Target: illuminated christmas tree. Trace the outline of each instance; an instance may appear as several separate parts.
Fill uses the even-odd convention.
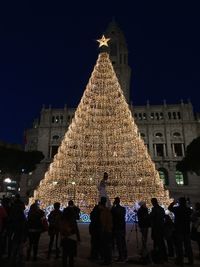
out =
[[[114,197],[119,196],[123,205],[132,206],[135,202],[143,200],[150,204],[151,197],[156,197],[162,204],[169,204],[169,193],[165,189],[153,162],[150,157],[146,147],[140,135],[122,91],[111,62],[108,53],[104,51],[100,53],[95,66],[84,93],[70,126],[66,133],[55,157],[38,188],[34,193],[34,199],[40,199],[44,207],[58,201],[65,205],[69,199],[74,199],[75,203],[80,207],[82,211],[89,212],[98,201],[98,186],[103,176],[104,172],[108,172],[108,180],[109,184],[107,188],[108,195],[112,203]],[[108,39],[103,36],[99,41],[101,46],[107,46]]]

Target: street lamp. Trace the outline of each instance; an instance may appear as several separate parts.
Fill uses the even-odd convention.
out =
[[[6,184],[10,184],[12,181],[9,177],[7,178],[5,178],[4,181]]]

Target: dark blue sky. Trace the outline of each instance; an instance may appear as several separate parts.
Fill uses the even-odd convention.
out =
[[[97,59],[98,51],[96,40],[103,33],[113,16],[124,33],[127,41],[129,52],[129,64],[132,68],[131,97],[135,105],[145,104],[147,99],[153,104],[161,104],[165,98],[168,103],[179,103],[181,98],[185,101],[190,98],[196,111],[200,111],[199,105],[200,75],[200,24],[199,7],[192,4],[184,5],[181,0],[176,2],[165,1],[131,1],[133,6],[123,6],[111,1],[103,2],[95,2],[95,7],[84,1],[72,3],[53,1],[41,1],[33,6],[28,3],[22,5],[16,3],[0,6],[0,112],[1,116],[0,129],[0,139],[12,143],[23,143],[23,131],[31,126],[34,118],[38,116],[43,104],[55,107],[63,107],[65,103],[69,106],[77,106],[80,100]]]

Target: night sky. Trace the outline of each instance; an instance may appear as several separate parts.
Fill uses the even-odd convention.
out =
[[[196,111],[200,112],[199,102],[200,78],[200,23],[199,8],[188,1],[189,5],[183,5],[182,1],[147,1],[128,1],[133,5],[123,7],[124,0],[119,6],[115,1],[95,1],[94,7],[83,1],[71,3],[57,1],[51,2],[41,1],[33,6],[26,2],[20,5],[18,0],[16,4],[0,6],[0,112],[1,116],[0,129],[0,140],[12,143],[23,143],[23,134],[26,128],[30,128],[34,118],[38,117],[43,104],[62,108],[66,104],[70,107],[77,107],[97,59],[98,53],[98,46],[95,40],[99,38],[105,30],[113,17],[125,35],[129,52],[129,64],[132,69],[131,94],[132,102],[136,105],[145,105],[147,99],[153,104],[162,104],[164,98],[169,103],[179,103],[182,98],[186,102],[190,99]]]

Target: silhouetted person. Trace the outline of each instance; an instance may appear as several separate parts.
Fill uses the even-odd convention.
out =
[[[67,209],[71,209],[74,215],[75,220],[79,220],[80,218],[80,209],[74,204],[73,200],[69,200],[68,202],[68,206],[63,210],[63,214],[67,211],[69,210]]]
[[[11,199],[6,197],[3,197],[2,201],[2,205],[6,211],[7,215],[7,219],[6,220],[4,232],[2,242],[2,253],[5,254],[7,252],[9,258],[11,251],[11,246],[12,226],[10,222],[9,217],[11,209],[12,203]]]
[[[195,241],[197,242],[199,250],[199,259],[200,257],[200,204],[198,201],[196,204],[195,202],[194,212],[192,214],[192,227]]]
[[[168,257],[174,257],[174,253],[175,239],[175,228],[174,223],[169,215],[165,215],[164,232],[164,237],[167,243],[167,247]]]
[[[126,209],[120,205],[120,198],[118,197],[116,197],[114,201],[113,206],[111,210],[113,221],[113,238],[114,242],[116,242],[118,253],[118,257],[117,261],[120,262],[124,262],[127,258],[126,236],[126,222],[125,218],[126,214]]]
[[[175,263],[180,266],[183,266],[184,262],[184,248],[185,246],[185,251],[188,258],[188,264],[193,265],[193,254],[191,245],[190,234],[190,227],[192,210],[188,207],[187,206],[186,200],[184,197],[180,197],[182,198],[179,198],[178,206],[173,206],[177,203],[174,201],[169,205],[168,209],[172,212],[174,213],[175,219],[174,217],[175,231],[175,237],[176,257],[176,261]]]
[[[101,226],[100,231],[100,239],[101,237],[100,243],[101,249],[100,247],[102,260],[103,260],[102,265],[107,265],[111,264],[112,260],[112,219],[112,215],[110,210],[107,206],[106,208],[106,201],[107,201],[106,197],[101,197],[100,206],[99,204],[100,212],[100,222]]]
[[[3,253],[4,249],[3,251],[3,247],[5,246],[5,236],[6,226],[6,222],[8,215],[6,211],[6,210],[0,202],[0,260]]]
[[[10,229],[12,229],[10,238],[9,265],[10,266],[16,266],[14,267],[20,266],[18,267],[24,266],[24,261],[25,263],[23,251],[25,242],[26,242],[28,233],[27,228],[27,221],[24,212],[25,206],[19,195],[16,195],[12,204],[9,216],[9,221]]]
[[[30,258],[32,250],[33,250],[33,260],[36,261],[37,259],[38,250],[38,246],[41,234],[43,231],[43,229],[42,220],[45,215],[44,211],[43,211],[39,208],[38,203],[35,203],[30,206],[30,209],[28,213],[28,231],[29,243],[27,251],[27,260],[30,260]]]
[[[148,208],[146,206],[146,202],[142,201],[139,203],[140,207],[137,212],[138,222],[139,227],[141,232],[142,238],[142,253],[146,251],[147,247],[148,230],[150,226],[150,216],[148,210]]]
[[[54,241],[55,239],[56,257],[57,259],[59,256],[59,245],[58,247],[59,231],[60,221],[62,216],[62,212],[60,210],[60,204],[61,203],[57,202],[55,203],[54,204],[54,210],[51,211],[48,217],[49,226],[48,233],[50,238],[48,252],[48,258],[50,258]]]
[[[91,247],[90,252],[90,259],[93,260],[99,260],[100,258],[100,253],[101,229],[100,213],[101,211],[100,207],[100,203],[94,207],[90,214],[90,218],[89,231],[91,238],[90,243]]]
[[[157,261],[157,263],[162,263],[165,261],[167,261],[167,257],[165,244],[164,239],[164,224],[165,212],[163,208],[159,205],[157,199],[152,197],[151,202],[153,206],[150,214],[150,218],[152,231],[152,236],[154,249],[153,252],[155,256],[155,261]]]
[[[25,209],[25,205],[21,198],[19,194],[17,194],[13,197],[15,198],[6,199],[6,197],[3,202],[6,204],[6,208],[8,211],[7,210],[8,215],[7,226],[7,243],[8,253],[8,257],[10,257],[11,252],[13,245],[12,236],[13,238],[13,220],[15,223],[15,215],[14,215],[16,207],[18,211],[19,209],[24,211]]]
[[[61,219],[60,226],[61,241],[62,249],[62,261],[63,267],[70,266],[68,267],[73,267],[74,265],[74,257],[76,257],[77,253],[77,241],[80,241],[80,236],[78,227],[74,213],[73,209],[69,208],[64,210],[66,211],[62,213],[64,214],[63,215]]]

